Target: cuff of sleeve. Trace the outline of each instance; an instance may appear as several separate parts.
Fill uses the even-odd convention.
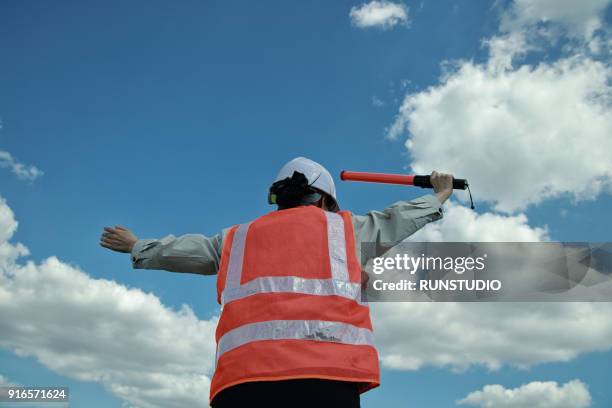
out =
[[[443,214],[443,206],[439,199],[436,195],[432,194],[428,194],[418,198],[414,202],[420,202],[431,208],[433,213],[438,213],[441,217]]]
[[[154,240],[148,239],[139,239],[134,245],[131,252],[131,258],[133,266],[137,263],[136,262],[142,257],[140,255],[142,251],[146,249],[146,247]]]

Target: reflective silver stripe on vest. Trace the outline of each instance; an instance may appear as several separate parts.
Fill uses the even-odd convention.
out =
[[[222,294],[222,303],[225,304],[235,300],[244,298],[248,296],[260,293],[268,293],[283,292],[298,293],[316,295],[334,295],[344,297],[353,300],[359,300],[361,295],[361,284],[345,281],[339,281],[331,279],[309,279],[292,276],[284,276],[282,277],[262,277],[254,279],[238,287],[232,288],[227,288]]]
[[[344,228],[344,221],[341,215],[331,212],[325,211],[327,219],[329,256],[331,265],[332,278],[341,281],[349,281],[349,276],[347,264],[346,243]]]
[[[229,262],[226,277],[224,292],[230,288],[235,288],[240,286],[242,271],[244,252],[246,238],[250,224],[249,223],[239,225],[234,235],[232,243]]]
[[[247,324],[229,331],[221,337],[218,344],[217,359],[224,353],[253,341],[293,339],[321,341],[355,345],[369,345],[374,347],[373,334],[369,329],[357,327],[346,323],[316,320],[274,320]]]
[[[367,306],[367,302],[361,300],[361,283],[350,283],[347,261],[346,241],[344,227],[344,220],[340,214],[325,211],[327,221],[328,239],[328,247],[332,279],[311,279],[292,276],[272,276],[256,278],[242,285],[241,281],[245,244],[250,223],[239,225],[234,235],[232,243],[224,290],[221,295],[222,305],[259,293],[279,293],[283,292],[298,293],[323,296],[328,295],[336,295],[356,301]]]

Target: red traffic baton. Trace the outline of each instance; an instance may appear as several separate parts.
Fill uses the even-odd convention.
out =
[[[411,185],[423,188],[432,188],[431,179],[429,175],[406,175],[398,174],[380,173],[345,171],[340,172],[340,179],[344,181],[355,181],[381,183],[392,184]],[[468,181],[465,179],[459,179],[453,178],[453,189],[459,189],[464,190],[468,188]]]
[[[340,173],[340,179],[344,181],[354,181],[380,183],[390,184],[409,185],[425,188],[433,188],[430,175],[408,175],[383,173],[361,172],[349,171],[345,170]],[[472,200],[471,193],[467,179],[461,179],[453,178],[453,189],[468,190],[470,195],[471,207],[473,210],[474,206]]]

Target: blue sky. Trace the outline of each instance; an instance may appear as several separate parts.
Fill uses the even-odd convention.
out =
[[[411,164],[440,168],[420,149],[406,149],[406,139],[452,144],[465,136],[466,152],[452,150],[463,164],[444,169],[473,181],[500,163],[488,159],[484,145],[462,128],[442,142],[424,118],[422,130],[412,128],[389,138],[389,129],[401,116],[405,95],[419,95],[429,87],[444,90],[443,61],[467,60],[484,66],[491,56],[482,40],[508,34],[500,24],[513,2],[438,1],[434,2],[404,1],[409,21],[390,28],[360,27],[348,14],[363,3],[345,1],[283,2],[136,2],[4,1],[0,13],[2,61],[0,65],[0,148],[28,167],[34,165],[45,173],[30,182],[15,176],[8,168],[0,169],[0,193],[20,224],[11,241],[26,244],[31,254],[21,261],[41,262],[51,256],[83,270],[91,279],[106,279],[153,294],[170,310],[187,304],[202,321],[217,314],[214,277],[131,269],[129,258],[98,247],[98,238],[103,225],[123,224],[143,238],[190,233],[214,234],[225,227],[248,220],[271,210],[266,201],[267,188],[281,164],[296,156],[306,156],[325,164],[334,176],[344,169],[369,171],[408,172]],[[511,360],[495,371],[474,363],[459,373],[451,367],[426,364],[417,370],[382,368],[383,386],[363,396],[363,407],[408,406],[453,407],[458,400],[490,383],[512,388],[534,381],[557,381],[560,385],[577,378],[587,385],[595,408],[612,405],[607,382],[612,361],[611,344],[582,347],[568,362],[559,358],[518,369]],[[611,177],[612,171],[605,163],[593,169],[586,164],[576,164],[580,178],[571,186],[549,180],[553,195],[547,198],[545,187],[532,193],[517,188],[515,197],[525,193],[526,207],[515,209],[513,200],[490,200],[488,180],[473,184],[477,205],[476,213],[507,217],[524,213],[528,228],[548,227],[548,240],[609,241],[611,197],[605,186],[589,195],[576,186]],[[74,407],[120,407],[123,401],[100,381],[82,381],[40,362],[33,350],[18,358],[13,344],[0,350],[0,374],[17,384],[69,384]],[[424,193],[417,188],[337,183],[340,206],[360,214]],[[572,35],[569,27],[566,36],[518,59],[508,73],[522,65],[533,66],[580,52],[563,46],[589,41]],[[604,25],[591,37],[607,39],[611,8],[606,5],[593,13]],[[608,67],[610,60],[605,50],[584,57]],[[586,140],[600,141],[601,128],[584,131]],[[531,36],[526,20],[516,16],[517,25]],[[601,122],[609,129],[609,106]],[[414,112],[421,115],[426,109],[416,101]],[[530,169],[529,160],[512,165]],[[564,165],[570,179],[574,163]],[[562,147],[564,140],[553,138],[551,143]],[[411,326],[411,314],[406,312],[405,325]],[[470,159],[480,149],[481,160]],[[546,174],[534,173],[532,177],[546,179]]]

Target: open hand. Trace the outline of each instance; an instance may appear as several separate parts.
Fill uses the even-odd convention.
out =
[[[104,231],[101,236],[100,241],[101,246],[117,252],[130,253],[134,245],[138,239],[130,230],[122,226],[118,225],[114,227],[104,227]]]

